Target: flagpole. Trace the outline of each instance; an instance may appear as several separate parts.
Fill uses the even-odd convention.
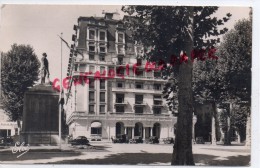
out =
[[[59,101],[60,99],[59,106],[60,106],[59,109],[59,147],[61,151],[61,120],[62,106],[61,100],[62,98],[62,93],[63,89],[62,82],[62,39],[61,41],[61,72],[60,76],[61,74],[60,79],[60,97]],[[64,33],[61,33],[61,38],[63,34]]]

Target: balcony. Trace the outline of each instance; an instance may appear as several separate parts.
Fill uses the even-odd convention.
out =
[[[178,119],[175,117],[173,117],[169,114],[164,113],[162,114],[143,113],[140,113],[136,114],[132,112],[127,112],[127,111],[123,113],[124,112],[112,112],[104,114],[99,115],[97,114],[87,114],[86,111],[75,111],[68,117],[67,121],[67,125],[68,124],[78,119],[83,120],[101,120],[99,121],[115,120],[116,118],[120,118],[120,120],[133,120],[152,121],[161,121],[159,120],[166,121],[171,121]]]
[[[113,104],[116,106],[121,105],[127,105],[129,103],[126,101],[117,101]]]
[[[146,106],[148,104],[143,101],[136,101],[134,105],[135,106]]]

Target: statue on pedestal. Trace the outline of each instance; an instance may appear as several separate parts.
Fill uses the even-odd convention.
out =
[[[48,61],[46,57],[47,57],[47,54],[45,53],[42,54],[43,57],[41,59],[41,66],[42,64],[41,73],[41,84],[45,84],[45,79],[47,74],[47,78],[49,81],[49,74],[50,76],[49,69],[49,65]]]

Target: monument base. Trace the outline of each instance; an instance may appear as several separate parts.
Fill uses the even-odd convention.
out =
[[[52,86],[47,84],[41,84],[33,87],[28,90],[25,94],[24,99],[23,118],[23,122],[21,134],[21,141],[32,145],[42,144],[46,144],[54,145],[59,143],[58,122],[59,124],[59,92],[53,90]]]

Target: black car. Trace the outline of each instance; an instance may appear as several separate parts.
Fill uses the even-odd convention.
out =
[[[12,138],[10,137],[0,137],[0,145],[12,145],[14,143]]]
[[[159,141],[158,137],[154,136],[151,136],[150,138],[146,140],[146,143],[156,144],[157,143],[158,145]]]
[[[163,142],[166,144],[173,144],[174,142],[174,138],[172,137],[168,137],[164,139],[163,138]]]
[[[71,145],[89,145],[89,140],[84,136],[78,136],[77,138],[71,141],[70,140]]]
[[[136,136],[132,139],[128,141],[131,143],[143,143],[143,140],[141,136]]]
[[[126,134],[120,134],[115,137],[113,137],[111,138],[113,143],[128,143],[129,142],[128,138]]]

